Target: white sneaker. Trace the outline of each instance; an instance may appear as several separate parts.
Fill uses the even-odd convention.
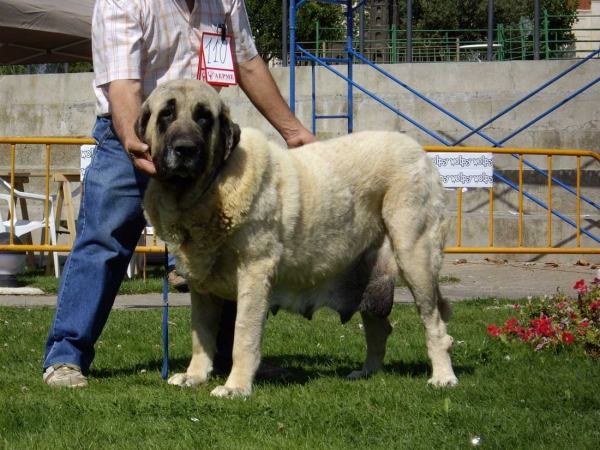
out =
[[[80,367],[70,364],[55,364],[55,365],[48,367],[43,374],[43,380],[49,387],[85,387],[88,385],[87,378],[82,373]]]

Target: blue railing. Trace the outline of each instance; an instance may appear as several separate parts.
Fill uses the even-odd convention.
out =
[[[294,0],[290,1],[290,53],[291,57],[290,72],[290,107],[295,111],[295,71],[296,61],[309,61],[312,66],[312,131],[316,133],[316,120],[321,119],[343,118],[348,120],[348,133],[353,132],[353,120],[352,113],[353,95],[352,88],[354,87],[395,113],[425,133],[446,146],[456,146],[471,136],[477,135],[491,143],[493,147],[503,147],[503,144],[600,81],[599,77],[573,93],[551,108],[499,141],[495,140],[483,133],[482,129],[586,62],[600,54],[600,50],[595,51],[510,106],[478,127],[474,127],[385,71],[353,50],[353,12],[365,2],[361,2],[353,8],[350,1],[337,1],[333,0],[328,3],[346,4],[347,35],[346,58],[319,58],[295,42],[295,10],[307,0],[300,1],[294,6]],[[416,121],[354,81],[352,77],[352,66],[355,58],[404,88],[419,98],[470,130],[466,135],[454,142],[450,142]],[[316,115],[316,63],[348,82],[348,113],[344,115]],[[559,212],[553,209],[531,194],[523,191],[524,196],[562,220],[577,229],[577,224]],[[519,187],[494,171],[495,178],[518,192]],[[346,63],[348,74],[344,75],[327,63]],[[556,178],[551,176],[552,181],[572,194],[577,195],[577,192]],[[526,160],[522,161],[530,168],[548,178],[548,173]],[[579,198],[600,211],[600,204],[580,194]],[[579,231],[600,244],[600,238],[579,226]],[[297,57],[296,52],[302,55]],[[511,156],[518,158],[517,154]]]

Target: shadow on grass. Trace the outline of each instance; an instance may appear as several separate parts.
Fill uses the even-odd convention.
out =
[[[255,384],[304,385],[317,378],[339,378],[344,379],[353,371],[362,368],[362,361],[354,361],[325,355],[321,356],[311,356],[295,354],[286,354],[263,358],[268,364],[287,370],[291,375],[273,379],[256,378]],[[399,361],[393,361],[383,365],[382,373],[392,373],[402,377],[417,378],[429,378],[431,374],[431,367],[428,361],[407,362]],[[130,376],[138,374],[143,370],[162,372],[163,360],[153,360],[146,363],[140,363],[130,367],[107,369],[93,370],[92,375],[97,378],[110,378],[120,376]],[[190,358],[169,359],[169,376],[186,371]],[[455,373],[460,379],[461,375],[474,374],[474,367],[462,365],[453,365]],[[217,378],[227,379],[227,375],[218,373]]]
[[[91,369],[90,374],[94,377],[99,379],[108,378],[112,378],[122,376],[131,376],[139,374],[143,370],[150,372],[162,372],[163,360],[154,359],[144,363],[142,362],[131,366],[107,369]],[[175,373],[185,371],[189,363],[189,359],[179,358],[177,359],[169,359],[169,375],[171,376]]]
[[[335,378],[346,378],[351,372],[361,369],[363,362],[327,356],[310,356],[294,354],[290,355],[271,356],[264,359],[273,365],[287,369],[294,375],[294,379],[289,381],[296,384],[304,384],[310,380],[316,378],[324,377]],[[428,361],[408,362],[404,362],[399,360],[387,363],[383,365],[382,373],[393,373],[403,377],[420,378],[427,378],[431,376],[431,366]],[[473,366],[454,365],[453,367],[456,375],[472,374],[475,371]]]

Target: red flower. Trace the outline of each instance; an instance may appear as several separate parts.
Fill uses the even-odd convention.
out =
[[[552,330],[549,326],[545,325],[541,327],[540,326],[539,331],[540,333],[547,337],[551,337],[554,334]]]
[[[573,335],[570,333],[563,333],[562,336],[562,340],[564,343],[569,344],[573,342]]]
[[[531,340],[534,335],[534,332],[530,329],[526,331],[524,337],[525,341],[527,341]]]
[[[516,318],[511,318],[505,322],[504,331],[507,332],[515,331],[514,328],[518,323],[518,319]]]
[[[526,337],[525,328],[521,326],[518,326],[513,329],[513,330],[518,336],[520,340],[526,340]]]
[[[496,325],[494,323],[487,328],[488,333],[493,336],[496,337],[501,335],[502,333],[502,329]]]
[[[585,283],[584,279],[580,279],[582,280],[577,281],[575,285],[574,284],[574,289],[581,293],[585,293],[589,290],[588,289]]]

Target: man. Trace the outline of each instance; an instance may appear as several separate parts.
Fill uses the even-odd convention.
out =
[[[142,198],[149,178],[156,174],[149,147],[138,140],[134,129],[142,102],[158,84],[170,79],[196,77],[202,33],[217,31],[217,25],[224,24],[228,34],[232,34],[235,65],[239,85],[259,111],[283,137],[290,148],[317,140],[294,116],[282,97],[265,63],[256,51],[243,0],[96,0],[92,29],[97,121],[92,134],[97,143],[91,163],[87,170],[76,239],[63,271],[55,316],[46,344],[43,379],[50,386],[87,386],[87,372],[94,357],[94,345],[102,332],[132,254],[145,223],[142,211]],[[224,309],[218,339],[218,352],[214,367],[227,370],[229,366],[235,310],[230,306]]]

